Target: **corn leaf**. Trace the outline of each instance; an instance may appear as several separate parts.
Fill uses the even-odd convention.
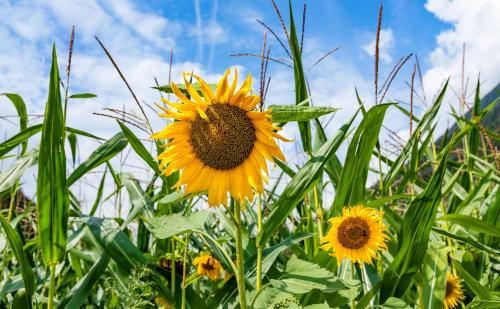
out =
[[[283,223],[293,210],[301,201],[320,175],[325,164],[333,155],[344,140],[348,130],[352,123],[356,115],[354,115],[347,123],[342,126],[335,136],[321,147],[313,156],[297,173],[288,184],[274,204],[266,222],[257,237],[257,244],[263,246]]]
[[[13,251],[16,258],[21,268],[21,272],[24,283],[24,286],[27,294],[26,294],[31,309],[31,303],[32,297],[35,291],[35,276],[32,267],[29,262],[28,258],[25,251],[23,249],[23,243],[19,235],[6,220],[0,212],[0,223],[5,233]]]
[[[274,123],[285,122],[302,121],[306,121],[318,118],[325,115],[329,114],[338,110],[338,108],[329,107],[323,106],[308,106],[286,105],[270,105],[269,108],[271,111],[272,120]]]
[[[122,132],[119,132],[113,137],[109,140],[101,145],[82,163],[76,168],[68,178],[68,186],[70,186],[76,182],[80,178],[84,175],[91,170],[104,163],[108,161],[122,151],[128,144],[127,140]]]
[[[382,104],[373,107],[368,111],[358,127],[354,135],[347,151],[346,158],[339,180],[333,205],[330,215],[341,210],[342,207],[347,206],[354,205],[365,200],[365,191],[366,181],[368,174],[369,164],[372,156],[373,150],[378,140],[378,136],[386,111],[390,104]]]
[[[69,197],[66,179],[66,159],[64,145],[65,130],[60,92],[56,50],[54,44],[53,49],[48,98],[45,111],[39,155],[37,186],[37,204],[40,247],[44,263],[48,265],[57,263],[64,258],[67,239],[67,229],[69,205]]]
[[[295,85],[296,103],[297,105],[302,102],[308,99],[307,85],[303,68],[301,51],[294,21],[291,1],[289,1],[290,23],[290,39],[289,37],[290,47],[292,52],[294,65],[294,75]],[[310,153],[312,150],[312,143],[311,130],[309,121],[300,121],[298,124],[302,142],[303,148],[306,153]],[[309,106],[308,102],[304,105]]]

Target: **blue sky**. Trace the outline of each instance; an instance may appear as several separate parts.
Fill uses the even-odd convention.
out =
[[[93,114],[107,108],[115,108],[137,113],[137,108],[122,82],[94,39],[96,34],[110,50],[141,101],[151,105],[159,99],[158,92],[151,88],[155,76],[162,84],[167,82],[170,48],[174,51],[173,79],[179,82],[182,71],[194,71],[214,83],[228,66],[237,66],[242,74],[252,73],[255,77],[254,88],[258,83],[260,60],[249,57],[229,57],[234,53],[261,53],[264,28],[255,21],[259,18],[276,31],[282,40],[286,40],[270,0],[209,0],[55,0],[0,0],[0,92],[18,92],[27,101],[30,124],[39,123],[46,97],[52,42],[57,44],[60,70],[64,73],[71,26],[75,25],[76,33],[70,93],[91,92],[99,96],[94,99],[69,102],[68,122],[74,127],[108,138],[118,131],[116,121]],[[426,99],[422,99],[420,87],[415,102],[415,109],[418,114],[429,104],[445,79],[449,77],[451,87],[441,112],[438,130],[444,130],[450,123],[450,108],[459,105],[455,93],[460,93],[462,46],[466,46],[465,75],[473,85],[480,71],[485,93],[500,81],[500,39],[500,0],[427,0],[423,1],[385,0],[380,47],[380,84],[401,56],[413,53],[419,56]],[[373,105],[373,51],[379,2],[373,1],[307,0],[307,15],[303,56],[306,68],[331,49],[342,44],[341,49],[306,73],[310,84],[313,105],[341,107],[326,129],[330,135],[357,109],[354,87],[358,89],[366,105]],[[266,104],[294,104],[293,71],[281,65],[270,63],[269,73],[272,78]],[[386,99],[405,103],[409,101],[410,92],[407,85],[415,59],[411,58],[393,83]],[[408,119],[394,109],[386,117],[385,126],[404,140],[408,135]],[[19,128],[13,118],[0,118],[0,141],[13,135]],[[290,161],[301,161],[305,157],[297,143],[283,145]],[[97,147],[93,140],[79,139],[80,161]],[[287,58],[275,39],[268,35],[272,58]],[[292,1],[296,24],[301,25],[303,1]],[[0,96],[0,116],[14,115],[15,110]],[[288,1],[276,0],[287,25],[289,21]],[[300,139],[295,125],[287,125],[283,133],[290,138]],[[154,130],[160,130],[164,123],[148,108]],[[383,146],[390,150],[389,131],[383,128]],[[139,160],[126,157],[131,167]],[[137,132],[141,138],[148,139],[148,134]],[[97,178],[88,180],[87,186],[93,184]],[[473,88],[468,86],[467,99]]]

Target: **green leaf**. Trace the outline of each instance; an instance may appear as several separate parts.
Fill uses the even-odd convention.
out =
[[[441,91],[436,100],[430,109],[425,113],[420,122],[419,122],[414,134],[410,138],[410,139],[394,162],[391,166],[389,172],[386,173],[383,180],[384,192],[389,188],[399,174],[407,159],[411,153],[415,143],[418,143],[418,134],[415,132],[424,132],[425,129],[430,127],[433,121],[437,115],[446,91],[448,83],[448,80],[443,87]]]
[[[76,160],[76,155],[77,139],[75,134],[74,133],[70,133],[69,135],[68,133],[68,140],[70,145],[72,157],[73,166],[75,164]]]
[[[59,75],[55,45],[53,49],[48,98],[45,111],[39,155],[37,186],[37,203],[39,234],[40,247],[45,265],[53,265],[64,259],[67,239],[67,230],[69,207],[69,200],[68,187],[66,179],[66,159],[64,145],[65,128],[59,84]]]
[[[103,193],[104,187],[107,171],[107,166],[102,176],[98,189],[97,193],[96,198],[92,207],[89,213],[89,216],[94,216],[95,212],[96,212],[99,205],[101,201]]]
[[[165,239],[172,236],[191,231],[204,232],[204,225],[210,214],[208,211],[198,211],[186,216],[176,213],[171,215],[148,218],[145,219],[146,226],[155,237],[159,239]]]
[[[433,226],[432,231],[447,237],[457,240],[461,242],[466,243],[471,245],[492,255],[500,255],[500,251],[494,249],[485,245],[470,237],[459,235],[452,233],[446,231],[435,227],[434,228]]]
[[[484,300],[488,300],[499,299],[493,295],[487,288],[482,285],[470,274],[455,260],[452,260],[454,266],[457,271],[460,278],[463,279],[466,284],[475,295],[479,297],[479,299]]]
[[[76,182],[80,178],[88,172],[105,162],[108,161],[122,151],[126,147],[128,143],[123,133],[119,132],[113,137],[109,140],[101,145],[82,163],[76,168],[68,178],[68,186],[70,186]]]
[[[25,102],[24,101],[20,95],[12,93],[2,93],[0,96],[6,96],[11,102],[14,106],[16,110],[19,117],[20,131],[24,131],[27,127],[28,119],[27,111]],[[22,155],[26,152],[27,148],[27,144],[26,141],[23,145]]]
[[[97,97],[97,95],[90,93],[80,93],[78,94],[74,94],[69,96],[68,98],[79,99],[93,98]]]
[[[66,127],[67,132],[74,133],[74,134],[83,136],[98,140],[103,140],[105,139],[96,136],[85,131],[84,131],[70,127]]]
[[[163,86],[159,86],[151,87],[154,89],[167,93],[173,93],[173,91],[171,85],[161,85]],[[187,96],[189,96],[190,95],[187,90],[184,84],[176,84],[177,88]],[[191,84],[196,91],[201,95],[202,95],[201,87],[199,83],[194,83],[192,84]],[[212,84],[208,83],[209,87],[213,90],[215,90],[217,85],[218,84]]]
[[[310,238],[314,234],[306,233],[295,233],[280,243],[271,247],[263,249],[263,258],[261,263],[262,267],[262,276],[266,276],[265,275],[274,263],[280,254],[285,250],[291,246],[299,243],[305,239]],[[246,272],[246,277],[250,278],[256,275],[256,266],[251,270]]]
[[[35,163],[38,157],[38,151],[35,150],[18,159],[8,168],[4,171],[0,173],[0,192],[4,191],[11,188],[19,179],[20,177],[24,175],[27,169]]]
[[[22,143],[26,143],[29,138],[30,137],[36,134],[42,130],[42,124],[38,124],[27,128],[5,141],[0,144],[0,158],[9,152],[17,146]]]
[[[68,294],[68,299],[66,305],[63,307],[66,309],[76,309],[81,307],[84,303],[87,297],[91,294],[93,287],[98,281],[99,278],[103,275],[108,264],[110,259],[108,255],[103,254],[99,259],[92,267],[85,276],[81,278],[71,290]]]
[[[146,148],[132,131],[121,122],[117,121],[126,138],[127,138],[131,146],[138,155],[153,169],[158,176],[162,174],[159,169],[158,164],[154,159]]]
[[[330,179],[334,188],[337,188],[340,177],[342,170],[342,165],[339,159],[335,153],[331,159],[327,161],[324,168]],[[321,124],[318,119],[315,119],[315,124],[317,141],[317,145],[314,146],[318,148],[327,142],[327,137],[325,132]]]
[[[142,189],[138,181],[129,173],[121,173],[120,176],[122,182],[125,186],[129,195],[132,207],[129,214],[122,224],[122,228],[126,227],[132,221],[144,210],[150,217],[154,217],[154,210],[152,202]]]
[[[419,269],[422,263],[426,253],[430,234],[441,198],[441,189],[443,177],[445,173],[448,153],[458,140],[456,135],[444,150],[439,165],[427,185],[425,189],[410,205],[404,217],[401,229],[398,234],[398,250],[391,265],[385,270],[381,292],[381,301],[385,301],[392,296],[400,297],[406,292],[412,281],[413,276]]]
[[[445,221],[460,225],[469,230],[473,230],[477,232],[487,234],[487,235],[498,236],[500,235],[500,228],[497,227],[485,221],[474,218],[469,216],[457,214],[448,214],[437,219],[438,221]]]
[[[24,290],[19,290],[15,295],[12,304],[12,308],[32,308],[32,307],[31,298],[30,300]]]
[[[312,263],[299,259],[292,255],[286,266],[285,273],[277,280],[271,278],[270,284],[277,289],[288,293],[297,294],[304,294],[314,289],[318,289],[326,293],[332,293],[342,290],[346,290],[350,288],[350,286],[356,285],[356,282],[350,282],[346,285],[343,281],[338,278],[331,272],[313,263]]]
[[[335,136],[321,147],[313,156],[297,173],[287,185],[277,200],[273,205],[271,212],[267,220],[257,238],[257,244],[263,246],[283,223],[293,210],[300,202],[321,174],[324,165],[335,153],[345,138],[346,134],[356,115],[354,115],[347,123],[343,125]]]
[[[0,222],[10,244],[16,258],[21,268],[21,272],[30,305],[32,297],[35,291],[35,276],[32,267],[29,262],[28,258],[23,248],[23,243],[19,235],[11,226],[0,212]]]
[[[352,139],[347,152],[345,162],[340,177],[339,183],[337,187],[333,207],[330,212],[330,216],[341,211],[342,207],[347,206],[355,205],[365,200],[365,189],[369,166],[370,161],[372,156],[373,150],[378,140],[378,136],[387,108],[391,105],[387,104],[381,104],[373,107],[368,111],[359,125]]]
[[[254,309],[263,309],[276,308],[273,306],[279,302],[294,296],[293,294],[287,293],[272,287],[270,288],[266,288],[258,295],[254,303]],[[253,300],[253,295],[249,294],[248,300]],[[250,307],[250,304],[247,305]]]
[[[391,309],[409,309],[411,308],[407,303],[400,299],[392,297],[390,297],[385,303],[380,306],[380,308]],[[440,309],[443,307],[439,307]],[[430,307],[425,307],[428,308]]]
[[[116,263],[122,271],[129,274],[135,266],[146,264],[147,260],[137,247],[135,246],[114,220],[96,218],[94,217],[81,218],[86,225],[97,242],[107,255],[109,255]]]
[[[430,245],[424,261],[423,272],[423,279],[422,297],[424,308],[435,309],[443,309],[443,301],[445,297],[446,291],[447,258],[446,250],[437,248],[435,245]]]
[[[286,105],[270,105],[269,108],[271,110],[272,120],[275,123],[285,122],[302,121],[312,120],[336,111],[338,110],[338,108],[319,106],[308,106]]]
[[[295,85],[296,103],[297,105],[309,98],[302,60],[301,51],[296,31],[291,3],[289,0],[290,24],[290,36],[289,41],[294,63],[294,75]],[[309,154],[312,150],[312,145],[311,130],[309,121],[301,121],[298,123],[304,151]],[[310,104],[307,102],[306,106]]]

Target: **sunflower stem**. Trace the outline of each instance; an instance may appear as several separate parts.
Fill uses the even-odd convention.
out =
[[[355,264],[351,259],[350,263],[351,273],[351,279],[354,280],[355,278]],[[356,308],[355,298],[353,298],[351,304],[351,308],[354,309]]]
[[[256,286],[257,292],[259,292],[261,288],[262,284],[262,258],[263,250],[262,246],[258,245],[257,246],[257,263]],[[262,214],[261,195],[259,195],[258,198],[257,219],[257,224],[259,234],[262,228]]]
[[[319,242],[321,246],[321,240],[323,237],[323,214],[322,205],[319,204],[319,200],[318,195],[317,185],[315,185],[313,189],[314,199],[316,211],[318,228]]]
[[[176,258],[175,254],[176,246],[175,239],[172,238],[171,241],[172,247],[171,266],[171,294],[174,295],[175,295],[175,280],[176,272],[175,274],[176,266],[175,268]]]
[[[54,304],[55,284],[55,277],[56,265],[57,264],[53,263],[51,264],[50,265],[50,279],[49,292],[48,303],[47,308],[50,309],[54,308]]]
[[[181,301],[181,309],[185,309],[186,299],[186,271],[187,255],[189,239],[192,233],[188,233],[190,234],[187,234],[184,249],[183,262],[182,285],[182,289],[181,294],[182,292]],[[175,260],[174,263],[172,267],[173,268],[175,268]]]
[[[240,307],[242,309],[246,309],[246,294],[244,276],[244,260],[242,242],[242,232],[241,215],[241,211],[239,202],[233,199],[234,203],[234,214],[237,234],[236,237],[236,246],[237,268],[237,282],[239,295]]]

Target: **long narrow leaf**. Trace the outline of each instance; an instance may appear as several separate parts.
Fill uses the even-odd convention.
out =
[[[69,205],[69,198],[66,177],[66,159],[64,145],[64,138],[65,130],[59,84],[59,74],[57,64],[57,60],[56,49],[54,44],[52,58],[52,65],[49,86],[49,93],[44,118],[39,156],[37,187],[37,201],[39,236],[40,246],[44,263],[48,265],[57,263],[64,258],[67,238],[67,233]]]

